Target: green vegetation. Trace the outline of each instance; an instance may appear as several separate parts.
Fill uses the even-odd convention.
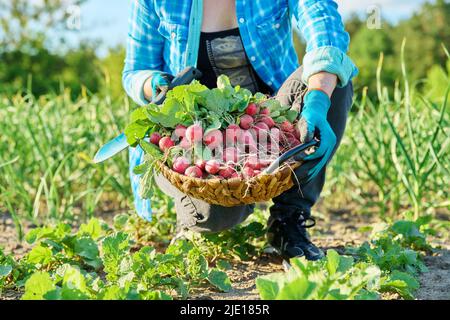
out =
[[[418,276],[420,272],[426,272],[427,270],[422,260],[422,250],[431,250],[426,241],[426,234],[422,233],[419,229],[431,221],[430,217],[425,217],[419,221],[399,221],[390,226],[384,224],[377,226],[373,233],[371,242],[366,242],[358,248],[348,248],[347,253],[352,255],[340,255],[334,250],[329,250],[325,259],[317,262],[309,262],[304,259],[296,258],[291,260],[291,268],[285,273],[277,273],[261,277],[256,280],[256,284],[262,299],[301,300],[336,300],[359,299],[365,300],[379,299],[382,294],[395,293],[405,299],[414,299],[414,293],[419,287]]]

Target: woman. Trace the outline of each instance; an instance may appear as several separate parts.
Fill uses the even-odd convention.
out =
[[[258,91],[269,94],[277,93],[277,98],[284,104],[297,106],[301,112],[299,124],[302,143],[319,136],[321,143],[317,151],[306,158],[307,163],[295,172],[301,184],[274,199],[268,228],[270,244],[285,258],[303,256],[311,260],[320,259],[324,254],[309,239],[306,229],[314,225],[315,221],[311,217],[311,208],[318,199],[325,180],[325,168],[338,146],[343,134],[352,98],[351,80],[357,73],[357,69],[347,55],[349,36],[345,31],[335,2],[330,0],[181,0],[175,1],[133,0],[123,81],[126,91],[135,102],[141,105],[147,105],[161,88],[169,84],[173,76],[188,66],[196,66],[203,74],[202,83],[210,87],[214,86],[220,73],[228,75],[233,85],[240,85],[254,92]],[[226,208],[209,204],[182,193],[161,176],[156,179],[161,189],[174,198],[179,228],[203,232],[215,232],[230,228],[244,221],[253,211],[254,205]],[[151,216],[150,201],[140,199],[137,194],[138,178],[131,170],[141,161],[142,151],[138,148],[130,150],[130,165],[136,209],[140,216],[149,220]],[[307,52],[303,60],[303,67],[299,67],[292,41],[292,17],[296,18],[299,29],[307,42]]]

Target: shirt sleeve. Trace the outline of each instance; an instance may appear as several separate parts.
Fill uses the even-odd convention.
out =
[[[323,71],[336,74],[339,80],[338,86],[342,87],[347,85],[350,80],[358,74],[358,70],[351,59],[346,54],[349,48],[350,36],[345,30],[336,2],[332,0],[290,0],[294,15],[298,23],[298,27],[306,42],[306,54],[303,59],[303,82],[308,83],[310,76]]]
[[[134,101],[140,105],[145,105],[149,103],[145,98],[143,89],[145,81],[156,71],[162,70],[163,66],[163,53],[164,39],[158,31],[159,23],[159,19],[154,9],[153,1],[143,0],[133,0],[131,3],[131,8],[129,20],[129,29],[127,39],[125,64],[122,76],[122,81],[124,88],[127,93]]]

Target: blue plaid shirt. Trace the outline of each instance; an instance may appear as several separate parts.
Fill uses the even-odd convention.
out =
[[[245,50],[251,64],[262,80],[276,92],[291,73],[299,67],[298,60],[292,41],[292,21],[294,17],[307,45],[306,54],[303,59],[303,80],[306,84],[310,76],[321,71],[331,72],[339,77],[339,86],[345,86],[357,73],[357,69],[347,54],[349,43],[349,35],[345,30],[335,2],[331,0],[236,0],[236,13],[240,31]],[[148,104],[143,92],[144,82],[156,71],[164,71],[175,75],[188,66],[196,66],[198,52],[203,4],[201,0],[132,0],[127,49],[123,79],[124,88],[132,99],[140,105]],[[151,215],[150,201],[141,201],[137,195],[137,177],[131,173],[136,207],[139,214],[149,220]],[[130,160],[131,169],[141,161],[142,151],[138,148],[131,151]]]

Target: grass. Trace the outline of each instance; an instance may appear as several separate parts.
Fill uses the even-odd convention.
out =
[[[426,214],[434,214],[439,210],[449,208],[449,198],[448,183],[450,159],[448,153],[450,143],[449,128],[448,99],[439,104],[428,99],[413,87],[409,82],[403,65],[403,84],[397,83],[392,91],[380,83],[383,57],[381,56],[378,72],[378,98],[375,102],[367,97],[367,92],[363,91],[362,98],[355,100],[354,111],[350,118],[343,144],[331,165],[329,173],[328,193],[338,194],[337,206],[345,202],[357,202],[364,212],[374,208],[383,219],[393,219],[405,214],[415,220]]]
[[[125,152],[103,165],[92,165],[91,159],[98,147],[119,133],[123,127],[130,110],[130,106],[127,99],[113,103],[107,98],[85,95],[76,101],[72,101],[68,92],[59,95],[51,94],[37,98],[30,95],[17,95],[12,97],[0,96],[0,116],[2,123],[0,142],[0,210],[11,214],[18,219],[27,219],[36,223],[51,219],[70,219],[77,215],[89,217],[98,209],[126,208],[130,193],[128,177],[127,158]]]

